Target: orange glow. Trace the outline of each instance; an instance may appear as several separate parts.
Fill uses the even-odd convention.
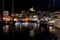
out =
[[[14,21],[18,21],[18,18],[14,18]]]
[[[26,21],[26,22],[30,20],[27,18],[25,18],[24,21]]]
[[[3,17],[3,20],[8,21],[10,20],[10,17]]]

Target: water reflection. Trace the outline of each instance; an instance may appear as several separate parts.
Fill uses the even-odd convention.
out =
[[[9,33],[7,34],[2,34],[3,37],[2,38],[9,39],[13,40],[12,39],[16,40],[20,39],[21,40],[56,40],[58,38],[55,36],[56,35],[50,32],[49,31],[49,27],[46,26],[48,25],[44,22],[46,21],[42,22],[42,21],[38,23],[36,22],[38,21],[27,21],[29,22],[23,21],[15,21],[17,22],[13,21],[8,21],[10,22],[4,22],[3,31],[3,33]],[[39,24],[40,25],[38,25],[38,24]],[[39,29],[38,27],[39,26]],[[5,36],[6,36],[6,37],[5,38]],[[8,37],[7,38],[7,36],[8,36]]]

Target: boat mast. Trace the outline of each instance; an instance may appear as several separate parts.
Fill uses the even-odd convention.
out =
[[[12,0],[12,13],[14,13],[14,0]]]

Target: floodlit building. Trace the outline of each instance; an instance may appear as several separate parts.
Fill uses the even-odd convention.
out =
[[[7,11],[3,11],[3,17],[5,17],[9,16],[9,12]]]

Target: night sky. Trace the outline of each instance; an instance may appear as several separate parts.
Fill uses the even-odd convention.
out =
[[[60,7],[60,0],[56,0],[56,5]]]
[[[33,6],[35,10],[42,10],[40,11],[48,10],[49,0],[14,0],[14,11],[19,13],[21,10],[27,10],[32,6]],[[8,10],[11,14],[12,10],[12,0],[6,0],[4,1],[5,3],[5,10]],[[59,10],[60,6],[60,0],[56,0],[56,10],[58,8]],[[3,2],[3,0],[0,0],[0,12],[4,11],[3,10],[3,6],[2,8]],[[52,2],[51,1],[51,3],[52,3]]]

